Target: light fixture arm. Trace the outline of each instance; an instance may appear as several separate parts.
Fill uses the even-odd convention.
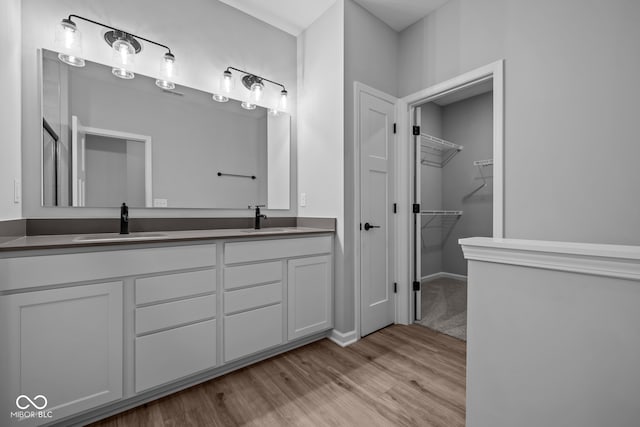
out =
[[[246,75],[254,76],[259,79],[262,80],[269,82],[282,88],[282,90],[286,92],[286,89],[284,85],[280,83],[271,80],[240,69],[230,66],[228,67],[227,67],[226,71],[229,72],[229,70],[233,70],[237,71]]]
[[[169,54],[173,55],[170,48],[167,46],[145,38],[117,28],[95,21],[75,14],[70,14],[67,19],[72,22],[72,18],[80,19],[91,23],[100,26],[129,35],[133,37],[161,47],[167,50]]]

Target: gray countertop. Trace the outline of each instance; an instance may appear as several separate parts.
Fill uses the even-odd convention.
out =
[[[133,232],[127,236],[116,233],[84,234],[44,235],[19,237],[0,244],[0,252],[47,249],[88,247],[137,244],[222,239],[254,238],[271,237],[277,238],[291,236],[333,233],[333,229],[305,227],[272,227],[258,230],[250,229],[218,229],[177,231]]]

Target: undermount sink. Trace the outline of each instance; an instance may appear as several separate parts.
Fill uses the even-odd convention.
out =
[[[139,233],[121,234],[109,234],[87,235],[79,236],[73,239],[76,241],[89,242],[106,241],[118,241],[141,240],[159,238],[167,237],[167,234],[163,233],[153,232],[137,232]]]
[[[242,230],[242,232],[247,233],[266,233],[281,232],[285,232],[294,231],[290,229],[278,228],[262,228],[260,229],[250,229]]]

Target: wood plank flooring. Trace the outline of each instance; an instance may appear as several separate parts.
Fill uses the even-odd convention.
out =
[[[344,349],[326,339],[283,354],[93,424],[97,427],[162,426],[423,426],[465,426],[465,371],[466,347],[465,342],[418,325],[405,326],[394,325],[372,334]]]

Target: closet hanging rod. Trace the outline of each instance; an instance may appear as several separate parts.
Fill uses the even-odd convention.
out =
[[[235,174],[218,172],[217,175],[221,177],[222,176],[226,176],[244,178],[249,178],[255,180],[256,178],[256,176],[252,175],[247,175]]]
[[[463,150],[463,146],[454,143],[425,133],[421,133],[421,137],[423,142],[434,143],[437,145],[435,146],[429,145],[430,148],[432,148],[444,151],[445,150],[451,150],[451,149],[459,151]]]
[[[463,211],[455,210],[424,210],[420,212],[421,215],[434,216],[461,216],[463,213]]]
[[[493,159],[488,159],[486,160],[478,160],[473,162],[474,166],[479,166],[483,167],[484,166],[488,166],[493,165],[494,161]]]

